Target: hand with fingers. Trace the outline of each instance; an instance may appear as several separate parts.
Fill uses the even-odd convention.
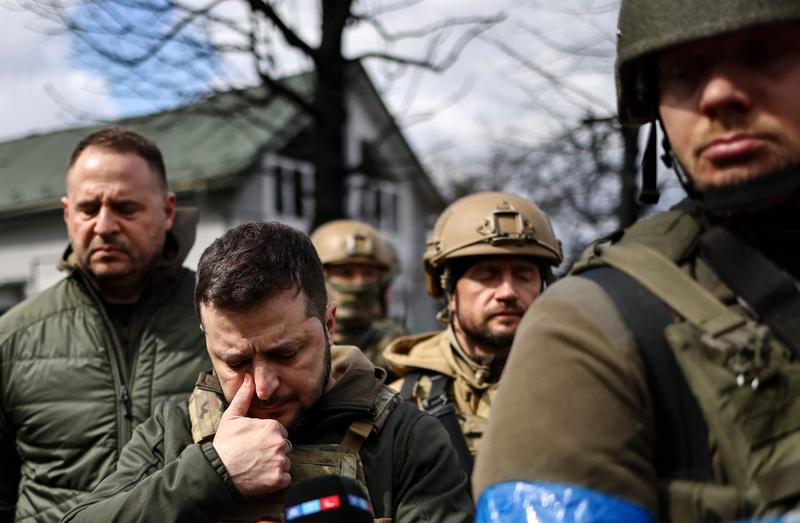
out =
[[[255,392],[255,385],[251,374],[246,374],[240,387],[221,418],[219,426],[213,441],[213,445],[239,492],[246,497],[256,496],[271,493],[288,487],[292,478],[289,473],[291,445],[287,438],[288,434],[284,426],[276,420],[251,418],[246,416]]]

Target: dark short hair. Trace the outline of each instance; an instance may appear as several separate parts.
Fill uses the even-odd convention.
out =
[[[144,135],[132,130],[120,127],[109,127],[95,132],[82,139],[72,152],[67,170],[68,173],[84,150],[90,147],[97,147],[120,153],[129,153],[138,155],[146,161],[152,171],[156,174],[162,189],[167,190],[166,170],[161,151],[153,141]]]
[[[300,231],[279,222],[252,222],[240,225],[228,231],[214,241],[203,253],[198,264],[195,292],[195,304],[199,314],[200,304],[209,305],[228,311],[246,311],[285,292],[294,290],[296,294],[303,293],[306,299],[306,315],[317,317],[324,325],[327,299],[323,267],[319,257],[310,239]]]

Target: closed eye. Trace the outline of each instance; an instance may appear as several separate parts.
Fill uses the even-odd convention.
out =
[[[291,351],[284,351],[274,352],[270,355],[275,359],[281,361],[286,361],[290,360],[296,356],[298,352],[299,351],[295,350]]]
[[[235,360],[231,360],[225,361],[225,363],[230,369],[235,370],[243,368],[248,363],[247,360],[243,360],[233,359]]]
[[[141,205],[135,202],[128,201],[118,203],[113,206],[114,210],[119,214],[124,216],[127,215],[132,215],[142,209]]]
[[[91,202],[86,202],[80,203],[76,206],[77,211],[85,216],[92,216],[96,215],[100,208],[99,203]]]

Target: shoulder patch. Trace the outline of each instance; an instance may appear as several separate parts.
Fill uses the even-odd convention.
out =
[[[376,397],[375,404],[374,404],[376,412],[374,419],[374,432],[380,432],[389,416],[400,403],[402,403],[402,399],[399,393],[387,385],[382,386]]]
[[[221,395],[204,388],[196,387],[189,398],[188,409],[191,425],[192,438],[195,443],[202,443],[211,440],[216,432],[225,409],[225,404],[224,399]]]

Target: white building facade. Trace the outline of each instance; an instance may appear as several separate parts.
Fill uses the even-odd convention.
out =
[[[141,131],[156,141],[164,153],[170,187],[178,195],[178,205],[198,208],[200,217],[195,244],[185,264],[194,269],[203,250],[224,231],[243,222],[259,220],[279,220],[309,233],[314,201],[314,168],[311,161],[290,153],[298,140],[302,140],[306,120],[283,101],[277,102],[254,111],[274,125],[271,129],[254,128],[251,118],[244,124],[236,116],[210,115],[203,111],[185,110],[124,120],[116,124]],[[445,204],[397,128],[364,71],[360,67],[355,70],[346,99],[348,114],[345,152],[350,165],[361,165],[365,153],[380,160],[380,172],[355,173],[348,178],[345,205],[348,217],[369,222],[396,243],[403,268],[393,286],[391,316],[402,320],[413,333],[435,328],[436,304],[424,293],[422,256],[428,231]],[[64,191],[64,170],[72,149],[82,137],[100,128],[96,126],[38,135],[0,144],[0,250],[0,313],[27,296],[35,295],[63,277],[55,268],[68,243],[59,200]]]

